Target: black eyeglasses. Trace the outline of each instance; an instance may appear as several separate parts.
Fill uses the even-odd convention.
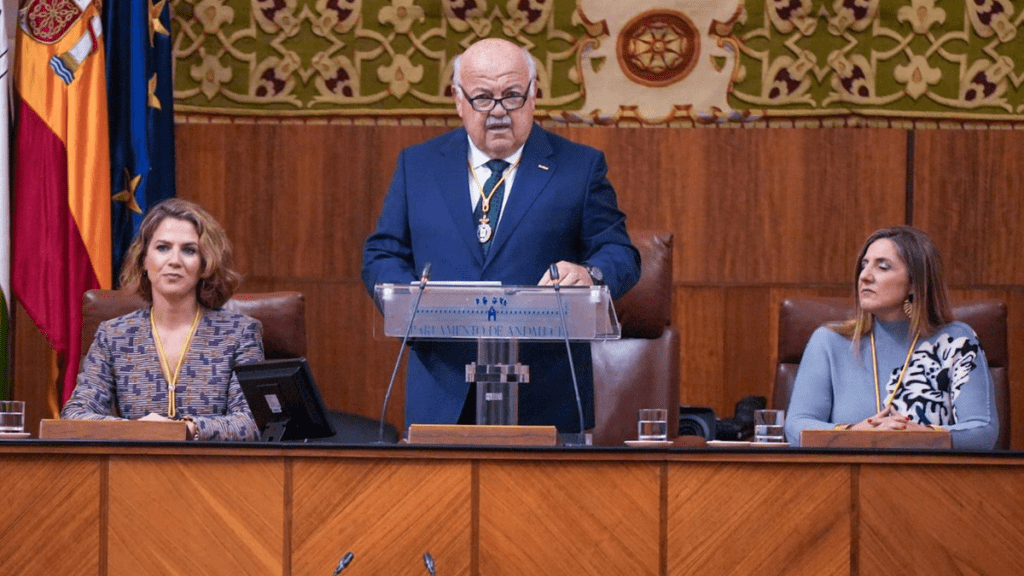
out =
[[[521,108],[525,105],[532,83],[532,79],[528,84],[525,94],[520,94],[514,93],[504,97],[498,98],[483,95],[470,98],[460,86],[459,88],[463,93],[473,109],[479,112],[488,112],[494,109],[496,105],[500,103],[505,110],[510,112]]]

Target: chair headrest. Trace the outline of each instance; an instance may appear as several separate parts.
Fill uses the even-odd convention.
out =
[[[852,318],[855,310],[852,298],[807,297],[796,299],[787,299],[782,302],[780,310],[778,362],[798,364],[808,341],[814,330],[826,322],[843,320]],[[971,326],[977,334],[991,367],[1006,366],[1008,357],[1006,331],[1007,308],[1004,302],[991,300],[973,300],[953,304],[952,311],[954,318]]]
[[[247,315],[260,321],[263,326],[263,340],[266,357],[270,359],[281,358],[296,358],[306,356],[305,299],[301,292],[284,291],[261,293],[237,293],[223,306],[227,310]],[[118,290],[89,290],[83,296],[82,354],[87,353],[100,323],[148,306],[144,299],[136,294]]]
[[[641,254],[641,278],[630,291],[615,302],[616,312],[622,328],[622,338],[659,338],[671,321],[673,261],[673,233],[666,231],[639,231],[631,234],[631,240]]]

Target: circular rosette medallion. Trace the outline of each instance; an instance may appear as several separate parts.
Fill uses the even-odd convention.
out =
[[[625,75],[633,81],[646,86],[659,87],[668,86],[685,78],[695,66],[700,51],[700,37],[695,26],[689,18],[680,12],[670,11],[650,11],[638,15],[624,27],[618,37],[617,52],[619,64]]]
[[[53,44],[59,41],[76,24],[83,14],[83,8],[77,3],[72,0],[29,0],[23,3],[20,11],[21,27],[29,37],[38,42],[46,44]],[[85,3],[81,6],[89,7],[89,3]]]

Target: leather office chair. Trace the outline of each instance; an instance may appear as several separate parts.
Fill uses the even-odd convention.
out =
[[[778,362],[772,397],[772,407],[787,409],[800,360],[810,336],[817,327],[827,322],[852,318],[854,311],[854,300],[847,298],[808,297],[797,299],[786,299],[781,303],[778,340]],[[1000,425],[996,448],[1008,450],[1010,441],[1010,421],[1007,332],[1007,310],[1004,302],[979,300],[953,305],[953,317],[967,324],[975,330],[987,358],[994,387],[996,407]]]
[[[305,299],[300,292],[275,292],[271,293],[249,293],[237,294],[225,304],[225,309],[247,315],[261,321],[263,325],[263,341],[266,359],[297,358],[306,356]],[[83,297],[83,326],[81,336],[83,357],[90,347],[101,322],[123,315],[148,305],[139,295],[113,290],[88,290]]]
[[[262,293],[237,293],[225,304],[224,309],[254,317],[262,323],[264,352],[267,359],[293,358],[305,357],[307,350],[305,311],[305,301],[303,293],[287,291]],[[113,290],[88,290],[83,297],[83,326],[81,335],[83,358],[91,345],[99,325],[103,321],[123,315],[148,305],[141,297],[135,294]],[[332,410],[330,415],[337,434],[333,438],[320,440],[338,443],[367,443],[377,441],[379,436],[379,420]],[[396,443],[399,435],[393,426],[387,425],[385,431],[385,440]]]
[[[622,339],[592,343],[595,404],[595,427],[592,432],[593,445],[622,445],[624,441],[637,439],[637,420],[639,408],[662,408],[668,409],[668,438],[674,438],[679,432],[679,333],[671,326],[673,234],[666,231],[641,231],[631,234],[631,240],[641,253],[642,274],[638,284],[614,304],[622,330]]]

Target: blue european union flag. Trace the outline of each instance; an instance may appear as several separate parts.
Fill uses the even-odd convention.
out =
[[[175,195],[175,161],[172,72],[169,0],[109,0],[103,4],[103,30],[106,47],[112,194],[112,218],[113,282],[117,285],[123,259],[148,207]]]

